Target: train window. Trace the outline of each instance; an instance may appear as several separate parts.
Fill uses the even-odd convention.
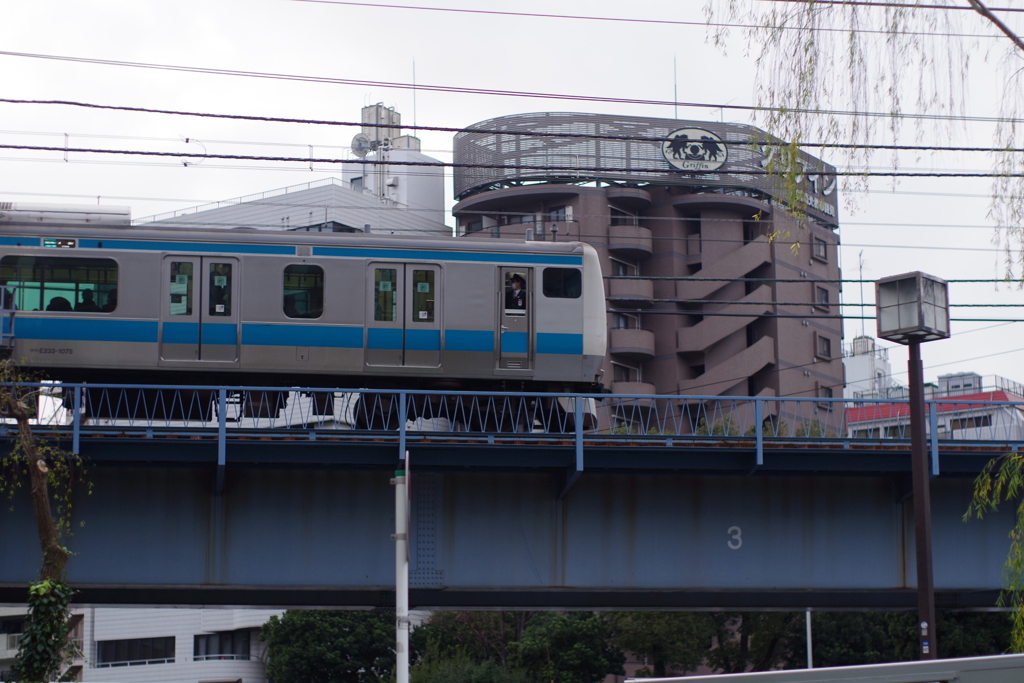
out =
[[[320,318],[323,312],[324,273],[321,267],[314,265],[290,265],[285,267],[283,288],[284,294],[284,314],[290,318]]]
[[[412,301],[411,322],[430,323],[434,322],[435,300],[435,289],[434,284],[435,274],[434,270],[413,270],[411,286],[412,290]]]
[[[0,285],[6,286],[13,296],[13,303],[16,309],[32,311],[45,310],[53,311],[110,312],[116,307],[116,291],[118,279],[118,265],[112,259],[59,257],[6,256],[0,259]]]
[[[374,300],[374,321],[394,322],[397,318],[397,302],[396,298],[397,282],[397,269],[391,268],[376,268],[375,273]]]
[[[193,264],[189,262],[172,262],[170,266],[170,286],[169,315],[192,315],[193,284]]]
[[[211,263],[209,275],[209,316],[231,316],[231,295],[232,263]]]
[[[526,273],[520,272],[507,272],[505,275],[505,316],[526,316],[527,294],[525,291],[526,279]]]
[[[582,280],[581,271],[577,269],[557,268],[546,268],[543,273],[543,293],[546,298],[580,298],[582,291]]]

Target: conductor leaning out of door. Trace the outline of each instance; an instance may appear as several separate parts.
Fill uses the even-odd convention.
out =
[[[511,289],[506,292],[505,299],[505,308],[514,310],[525,311],[526,307],[526,294],[524,288],[525,284],[525,280],[522,275],[517,273],[512,275],[511,280]]]

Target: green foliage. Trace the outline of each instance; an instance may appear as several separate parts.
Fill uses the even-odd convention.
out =
[[[533,683],[596,683],[609,674],[623,674],[624,654],[610,645],[608,627],[604,620],[590,612],[558,613],[548,612],[535,615],[529,622],[521,640],[509,645],[509,662],[512,667],[524,669]]]
[[[394,615],[362,611],[318,611],[288,610],[280,617],[272,617],[262,628],[260,638],[268,643],[268,656],[267,677],[278,683],[375,683],[388,680],[395,668],[395,628]]]
[[[695,435],[724,436],[739,436],[741,433],[737,424],[731,416],[724,416],[709,426],[705,417],[700,418],[698,422],[697,428],[694,433]]]
[[[808,437],[837,437],[836,431],[824,427],[819,419],[814,419],[808,422],[802,422],[797,424],[796,429],[795,436]]]
[[[804,619],[801,613],[791,612],[727,613],[729,612],[710,613],[711,631],[715,639],[715,646],[709,651],[705,664],[715,672],[730,673],[740,673],[746,671],[765,671],[776,668],[785,662],[795,644],[804,638]]]
[[[412,668],[410,675],[410,683],[531,683],[524,671],[504,668],[493,660],[477,661],[465,654],[459,654],[449,659],[436,659],[428,657],[420,664]]]
[[[428,660],[456,659],[466,657],[475,662],[493,661],[504,668],[508,668],[509,644],[520,640],[536,612],[499,610],[495,611],[440,611],[433,614],[425,628],[417,629],[413,634],[415,640],[422,639],[422,648]]]
[[[651,665],[636,672],[636,677],[663,677],[683,674],[695,671],[703,661],[711,644],[710,619],[706,613],[694,612],[612,612],[605,617],[610,629],[611,642],[621,650],[631,652]]]
[[[80,654],[75,645],[68,640],[69,607],[74,591],[65,582],[46,579],[30,584],[28,600],[29,610],[19,644],[19,649],[13,669],[15,680],[24,683],[44,683],[57,680],[74,656]]]
[[[1010,546],[1003,573],[1004,587],[998,604],[1012,606],[1013,622],[1010,650],[1017,653],[1024,652],[1024,501],[1020,497],[1024,483],[1024,454],[1014,452],[989,461],[975,480],[973,499],[964,517],[965,521],[973,517],[982,518],[988,513],[994,513],[1002,502],[1017,501],[1013,528],[1010,533]]]

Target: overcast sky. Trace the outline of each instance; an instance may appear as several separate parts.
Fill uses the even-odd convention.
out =
[[[423,85],[658,101],[678,100],[698,106],[666,106],[470,94],[198,73],[0,55],[0,98],[55,100],[182,111],[357,122],[362,105],[380,102],[398,108],[405,124],[459,128],[495,116],[536,111],[575,111],[752,123],[749,112],[714,108],[720,104],[747,105],[754,103],[754,67],[741,31],[734,29],[727,56],[707,42],[702,0],[610,2],[530,1],[508,3],[441,0],[407,5],[695,22],[691,25],[504,16],[280,0],[177,0],[37,0],[4,4],[3,52],[388,83],[413,83]],[[866,280],[918,269],[948,279],[994,279],[1003,274],[987,214],[988,180],[930,179],[900,182],[874,180],[871,193],[855,196],[857,210],[840,209],[841,261],[845,278],[858,278],[861,257]],[[181,158],[153,159],[44,152],[0,149],[0,201],[123,204],[139,217],[340,175],[327,164],[217,161],[186,165]],[[350,158],[348,146],[357,129],[334,126],[248,122],[43,105],[0,103],[0,145],[69,145],[73,147],[309,157]],[[1024,323],[952,322],[954,338],[923,347],[926,380],[948,372],[973,371],[1024,382]],[[972,65],[969,115],[994,117],[996,86],[982,57],[993,40],[984,40]],[[952,304],[1020,304],[1024,295],[1015,285],[952,284]],[[901,169],[987,170],[991,161],[983,155],[946,153],[902,158]],[[929,133],[916,141],[910,127],[899,143],[991,145],[991,124],[966,122],[951,140]],[[953,318],[1024,319],[1020,308],[953,308]],[[450,162],[451,133],[421,132],[424,152]],[[874,320],[846,322],[846,343],[861,332],[874,333]],[[891,353],[897,381],[905,381],[906,353],[901,348]],[[847,283],[842,297],[848,304],[861,302],[861,286]],[[808,150],[831,162],[841,161],[819,150]],[[865,300],[873,302],[873,287],[864,285]],[[1011,27],[1024,22],[1010,14]]]

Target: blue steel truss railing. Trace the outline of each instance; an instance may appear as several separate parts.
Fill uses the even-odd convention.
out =
[[[499,441],[568,438],[584,444],[588,441],[646,443],[666,445],[705,441],[756,443],[759,455],[765,441],[829,441],[885,443],[909,439],[909,408],[907,400],[696,396],[450,392],[224,386],[118,385],[41,383],[19,385],[22,391],[31,391],[38,405],[37,429],[59,431],[71,437],[76,452],[82,435],[134,435],[149,439],[169,434],[215,436],[221,441],[244,435],[303,437],[374,438],[405,443],[407,439],[430,440],[434,438]],[[927,400],[928,431],[933,457],[941,440],[1024,442],[1024,400],[996,401],[959,396]],[[0,435],[11,427],[0,423]]]

